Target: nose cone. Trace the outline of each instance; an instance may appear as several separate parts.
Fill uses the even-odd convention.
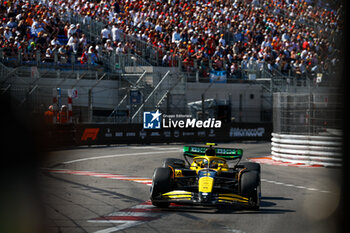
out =
[[[210,177],[201,177],[199,180],[198,189],[199,187],[199,192],[208,193],[212,192],[213,185],[214,181],[214,178]]]
[[[199,197],[199,201],[202,202],[210,202],[212,196],[212,192],[214,183],[214,179],[216,174],[216,171],[211,170],[207,169],[203,169],[198,173],[199,177],[198,185]]]

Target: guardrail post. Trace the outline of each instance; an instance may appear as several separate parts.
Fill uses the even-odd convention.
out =
[[[115,72],[116,70],[116,53],[115,49],[113,49],[111,54],[111,58],[109,63],[108,66],[110,68],[112,72]]]
[[[158,51],[156,49],[155,54],[156,52],[155,56],[156,54],[155,59],[155,64],[158,65],[159,57]]]
[[[71,64],[73,71],[75,67],[75,63],[76,59],[75,57],[76,57],[74,53],[72,53],[71,56]]]
[[[21,65],[22,63],[22,49],[18,49],[18,64]]]
[[[92,59],[91,58],[91,54],[88,54],[88,63],[87,61],[88,65],[88,70],[91,70],[91,65]]]
[[[40,50],[37,50],[36,53],[36,64],[37,66],[40,65],[41,61],[41,55]]]
[[[92,96],[92,89],[89,89],[88,92],[88,121],[91,122],[92,122],[93,109]]]
[[[55,51],[54,52],[54,62],[56,68],[58,64],[58,54],[57,50]]]

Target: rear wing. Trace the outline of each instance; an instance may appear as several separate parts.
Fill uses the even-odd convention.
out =
[[[242,149],[232,148],[213,148],[216,152],[216,156],[222,158],[229,160],[239,159],[242,158],[243,154],[243,150]],[[205,156],[205,152],[208,147],[194,146],[184,146],[183,150],[184,154],[184,156],[194,157],[201,156]]]

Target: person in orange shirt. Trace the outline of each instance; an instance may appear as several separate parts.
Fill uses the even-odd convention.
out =
[[[66,124],[68,120],[68,113],[67,109],[68,110],[66,105],[62,105],[59,115],[59,122],[62,124]]]
[[[31,11],[30,13],[29,11],[27,18],[26,17],[25,21],[28,26],[31,26],[33,22],[32,15]]]
[[[47,111],[45,111],[44,115],[45,123],[48,124],[53,124],[54,122],[54,112],[53,105],[50,105]]]

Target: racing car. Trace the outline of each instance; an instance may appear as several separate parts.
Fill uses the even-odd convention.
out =
[[[164,160],[163,166],[155,169],[153,174],[150,198],[153,205],[163,208],[167,207],[172,203],[207,206],[208,205],[214,205],[229,204],[234,205],[239,204],[247,209],[258,210],[260,206],[261,193],[260,170],[260,166],[258,163],[246,162],[240,162],[243,155],[243,150],[235,148],[216,148],[216,143],[207,143],[206,146],[184,146],[183,153],[184,159],[170,158]],[[233,167],[229,167],[228,160],[237,160]]]

